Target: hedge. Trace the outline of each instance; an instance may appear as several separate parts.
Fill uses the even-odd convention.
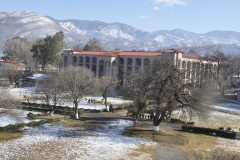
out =
[[[62,119],[58,118],[55,118],[57,119],[52,119],[37,121],[33,121],[29,123],[23,123],[14,125],[12,124],[8,125],[4,127],[0,127],[0,131],[9,132],[14,132],[18,131],[21,127],[22,128],[26,126],[30,127],[42,125],[42,124],[47,123],[58,122]]]
[[[180,119],[176,119],[172,118],[170,120],[171,123],[178,123],[183,124],[187,124],[187,122],[185,121],[181,121]]]
[[[237,133],[233,131],[225,130],[214,129],[208,128],[199,127],[187,126],[182,126],[182,130],[185,131],[191,132],[189,131],[191,131],[195,133],[199,133],[211,135],[216,134],[216,135],[221,137],[228,138],[236,139],[236,137]]]

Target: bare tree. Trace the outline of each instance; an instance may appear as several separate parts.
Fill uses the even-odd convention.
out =
[[[104,103],[107,109],[107,98],[110,93],[119,85],[119,80],[112,76],[103,76],[99,79],[98,83],[99,81],[98,85],[100,86],[98,88],[99,90],[102,94],[104,101]]]
[[[96,87],[97,82],[93,72],[92,72],[88,69],[84,67],[75,67],[71,66],[69,67],[64,69],[59,72],[58,77],[59,81],[61,84],[61,89],[65,94],[67,99],[73,102],[75,107],[75,118],[78,119],[78,107],[79,103],[84,96],[85,95],[93,94],[96,90],[97,92],[95,85]]]
[[[122,50],[118,47],[114,48],[114,51],[120,51]]]
[[[24,72],[23,74],[23,68],[24,70],[23,66],[19,66],[14,64],[5,64],[1,66],[0,72],[3,78],[4,78],[8,79],[9,83],[10,84],[14,82],[16,83],[17,80],[22,76],[23,76]]]
[[[207,44],[200,39],[194,39],[191,47],[189,47],[190,49],[188,53],[188,54],[196,56],[203,56],[205,47],[206,45]]]
[[[233,73],[237,70],[238,64],[238,58],[236,55],[230,54],[227,55],[223,52],[222,51],[221,46],[223,45],[217,44],[213,44],[206,47],[205,58],[207,61],[208,62],[206,66],[205,65],[205,70],[210,72],[210,78],[212,78],[217,85],[219,90],[220,90],[220,95],[223,96],[225,87],[230,80],[233,75]],[[214,61],[216,64],[215,66],[213,63]]]
[[[0,91],[0,117],[3,116],[5,117],[3,118],[9,117],[9,119],[15,120],[17,123],[22,122],[22,118],[20,116],[24,115],[22,110],[18,110],[19,108],[19,102],[15,96],[10,93],[8,88],[1,88]]]
[[[9,93],[9,89],[7,88],[1,88],[0,91],[0,108],[10,109],[14,109],[18,108],[18,102],[16,98],[15,99],[13,95]]]
[[[50,110],[52,116],[54,111],[56,107],[58,102],[62,99],[61,92],[60,84],[58,78],[57,79],[56,75],[51,75],[49,79],[47,80],[42,81],[37,81],[37,94],[38,92],[41,96],[41,100],[45,103]],[[53,102],[53,105],[51,105],[51,102]]]
[[[15,61],[19,61],[23,62],[28,63],[32,61],[32,55],[33,55],[31,51],[30,50],[32,47],[33,43],[29,41],[26,39],[21,38],[18,36],[17,36],[10,39],[8,39],[5,43],[4,50],[3,55],[4,53],[4,57],[6,60]]]
[[[193,83],[186,83],[182,81],[187,77],[187,74],[180,74],[180,71],[167,60],[163,59],[156,59],[150,68],[140,72],[134,75],[134,80],[133,80],[135,91],[134,91],[138,96],[145,97],[145,99],[151,100],[156,103],[151,108],[151,114],[153,117],[153,130],[159,130],[159,125],[165,118],[167,116],[171,114],[173,110],[178,109],[183,109],[187,113],[200,115],[205,111],[204,106],[202,103],[204,98],[203,90],[204,86],[202,85],[198,86]]]

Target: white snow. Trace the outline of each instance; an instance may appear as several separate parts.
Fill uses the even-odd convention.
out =
[[[219,145],[216,147],[222,148],[228,151],[233,151],[239,153],[240,151],[240,140],[233,140],[229,139],[219,138]]]
[[[14,94],[25,94],[23,93],[31,94],[36,91],[36,87],[26,87],[22,88],[14,88],[9,90],[9,93]]]
[[[234,103],[219,103],[211,105],[212,107],[220,109],[232,111],[239,112],[240,114],[240,104]]]
[[[38,96],[35,91],[36,91],[36,87],[25,87],[23,88],[18,88],[10,89],[9,93],[13,94],[17,98],[23,98],[23,96],[31,96],[34,100],[34,96]],[[98,109],[96,110],[104,109],[105,107],[105,105],[93,104],[92,102],[90,105],[86,103],[89,101],[85,101],[85,98],[90,99],[95,99],[95,101],[102,101],[103,97],[101,96],[87,95],[83,100],[79,102],[78,107],[78,108],[87,109]],[[118,98],[108,97],[106,101],[114,105],[112,106],[114,107],[118,107],[115,105],[120,104],[127,104],[133,102],[130,100],[126,100]],[[69,101],[58,101],[62,104],[61,105],[69,107],[74,107],[73,102]],[[35,102],[39,104],[41,103],[44,103],[44,101],[38,100]],[[52,100],[50,104],[53,104],[53,102]]]
[[[45,74],[33,74],[32,76],[26,77],[30,79],[42,80],[46,80],[50,78],[50,76]]]
[[[4,113],[4,109],[1,109],[0,107],[0,109],[2,113],[0,115],[0,127],[2,127],[6,126],[10,124],[23,123],[28,123],[32,121],[32,120],[27,119],[27,114],[30,112],[28,111],[26,111],[14,109],[11,110],[12,114],[16,115],[14,116],[13,117],[10,113],[9,115],[8,112],[10,110],[6,110],[5,108],[6,113]],[[35,112],[31,111],[34,114],[38,114],[41,112]]]
[[[115,128],[120,128],[131,124],[130,122],[121,120],[116,120],[118,121],[111,122],[105,127],[101,127],[97,128],[91,132],[87,128],[79,127],[66,127],[60,124],[44,124],[39,127],[24,129],[24,137],[13,140],[2,142],[0,146],[0,155],[1,159],[151,159],[150,155],[146,153],[141,153],[137,157],[130,154],[138,152],[133,150],[140,146],[155,146],[156,144],[154,142],[142,139],[125,137],[121,136],[119,131]]]

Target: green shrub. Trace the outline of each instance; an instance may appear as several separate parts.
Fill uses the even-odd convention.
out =
[[[28,125],[26,124],[28,123],[20,123],[22,124],[18,124],[18,128],[22,128]]]
[[[45,120],[41,120],[40,122],[39,120],[39,125],[46,123]]]
[[[5,132],[18,131],[18,126],[17,125],[13,125],[11,124],[4,127],[1,127],[0,130]]]
[[[28,118],[34,120],[38,118],[39,117],[35,114],[30,114]]]
[[[47,123],[57,122],[61,121],[61,118],[58,118],[54,119],[43,120],[36,122],[38,121],[33,121],[29,123],[23,123],[15,125],[8,125],[4,127],[0,127],[0,131],[9,132],[14,132],[18,131],[19,128],[24,128],[22,127],[28,126],[30,127],[42,125],[42,124]]]
[[[41,123],[34,121],[33,121],[27,124],[29,125],[26,125],[30,127],[33,126],[37,126]]]
[[[54,122],[58,122],[62,119],[61,118],[57,118],[55,119],[51,119],[53,123]]]

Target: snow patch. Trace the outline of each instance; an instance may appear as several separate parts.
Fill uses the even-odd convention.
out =
[[[2,142],[0,146],[0,157],[3,159],[136,159],[151,159],[149,154],[141,154],[137,157],[132,157],[131,153],[133,152],[132,149],[136,149],[139,145],[153,146],[157,143],[143,139],[124,137],[119,134],[120,132],[116,130],[111,130],[111,128],[101,128],[94,131],[90,133],[88,130],[80,127],[66,127],[60,124],[44,124],[36,128],[25,129],[23,132],[25,135],[21,138],[13,140]],[[131,123],[124,121],[118,120],[115,122],[110,122],[109,125],[113,125],[122,126],[128,125]]]

